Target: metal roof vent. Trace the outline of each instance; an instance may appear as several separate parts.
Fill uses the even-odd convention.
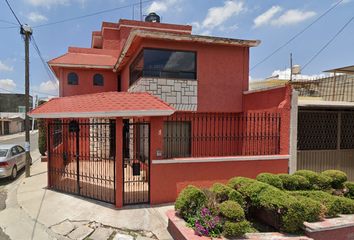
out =
[[[160,23],[160,16],[153,12],[152,12],[147,16],[145,18],[145,22],[156,22]]]

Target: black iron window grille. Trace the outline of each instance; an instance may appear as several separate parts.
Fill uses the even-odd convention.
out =
[[[274,155],[280,153],[280,130],[281,118],[280,114],[270,113],[197,113],[177,113],[165,119],[163,136],[163,158],[207,157],[222,156],[264,155]]]

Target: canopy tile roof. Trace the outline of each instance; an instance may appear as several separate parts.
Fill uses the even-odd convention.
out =
[[[176,110],[175,108],[148,92],[103,92],[101,93],[96,93],[83,95],[79,95],[66,97],[54,98],[34,109],[29,112],[28,115],[35,118],[72,118],[105,117],[112,117],[157,116],[164,116],[173,114]]]
[[[52,66],[59,65],[70,65],[78,67],[88,67],[93,66],[98,67],[113,68],[116,62],[117,58],[114,57],[110,55],[95,54],[79,53],[72,53],[70,52],[63,55],[49,61],[48,64]]]

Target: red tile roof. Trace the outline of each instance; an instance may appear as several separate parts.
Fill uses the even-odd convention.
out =
[[[51,60],[47,63],[50,65],[73,65],[94,66],[101,66],[112,67],[115,65],[117,58],[114,57],[110,55],[93,54],[79,53],[70,53],[70,52]]]
[[[35,118],[61,118],[80,117],[84,118],[91,117],[97,117],[142,116],[158,116],[171,115],[177,110],[167,103],[156,97],[148,92],[101,92],[103,93],[98,93],[66,97],[54,98],[34,109],[29,112],[28,115]]]

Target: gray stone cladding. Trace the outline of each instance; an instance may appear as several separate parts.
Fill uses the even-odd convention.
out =
[[[187,80],[155,78],[140,78],[137,82],[128,89],[128,92],[143,92],[147,91],[159,98],[168,103],[179,111],[197,111],[197,92],[198,84],[197,80]]]

